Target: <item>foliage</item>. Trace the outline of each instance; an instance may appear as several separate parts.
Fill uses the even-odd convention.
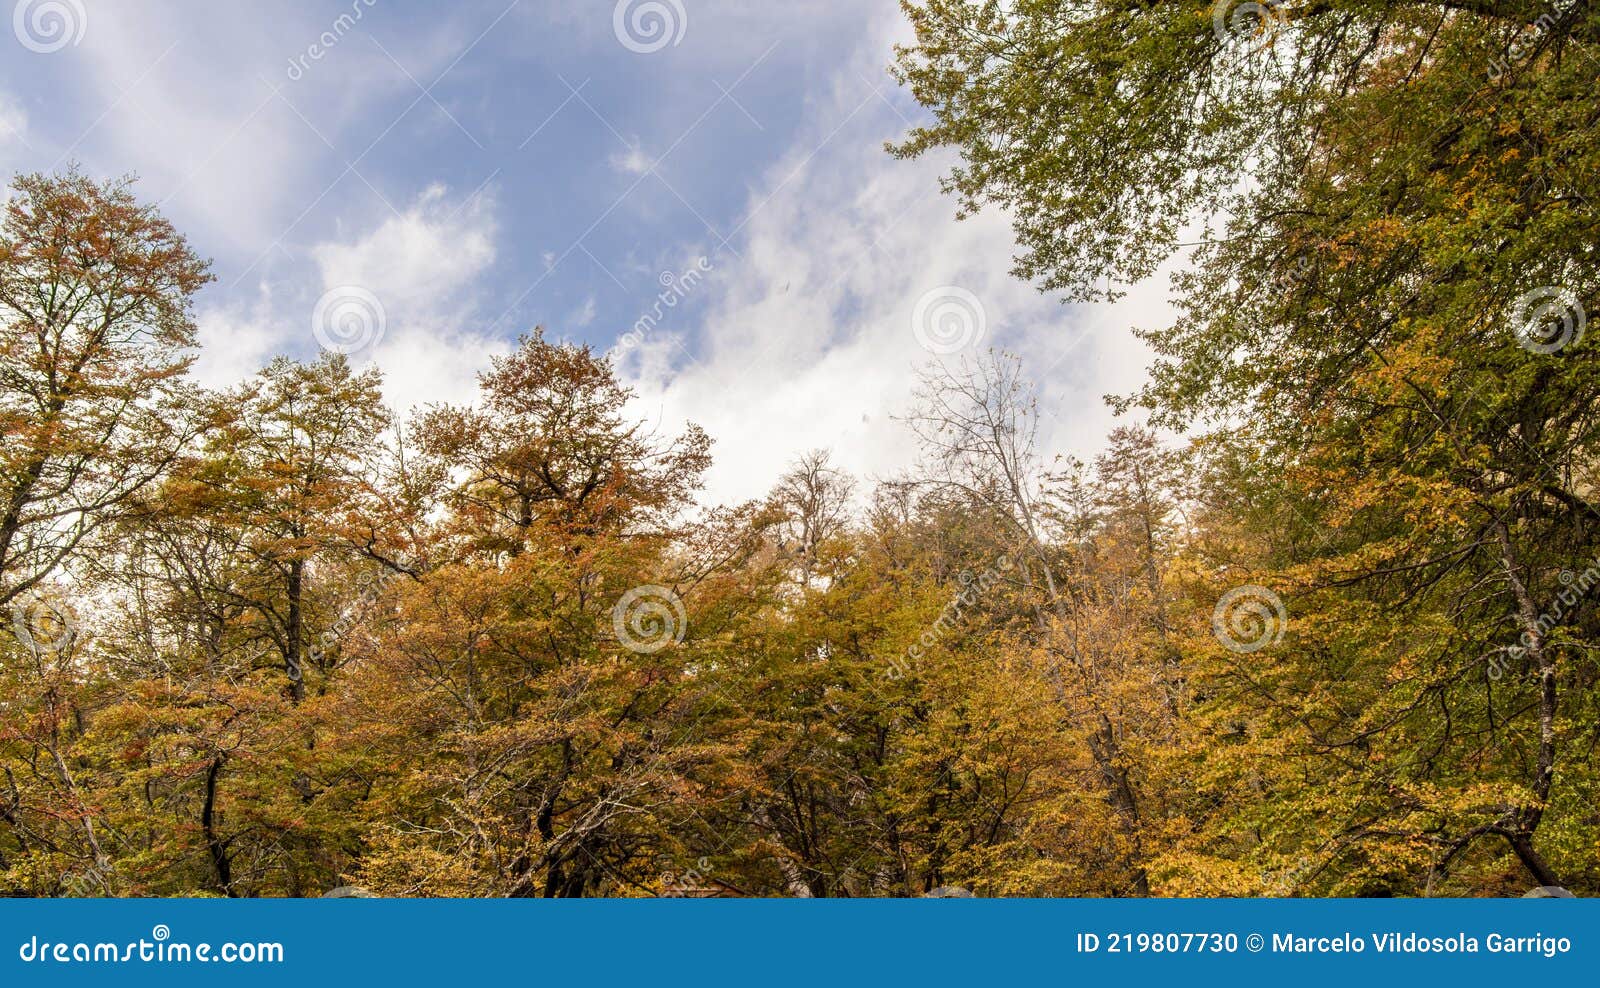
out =
[[[711,441],[698,427],[665,437],[629,417],[630,394],[605,356],[534,332],[483,372],[476,401],[391,420],[376,375],[337,358],[275,361],[234,391],[207,395],[184,380],[205,266],[130,186],[76,175],[19,178],[0,233],[0,604],[0,892],[34,895],[314,895],[343,883],[390,895],[918,895],[949,885],[988,895],[1512,895],[1535,883],[1599,893],[1600,550],[1594,338],[1580,332],[1597,299],[1595,11],[1589,3],[1093,3],[926,0],[905,5],[916,34],[897,70],[932,115],[896,152],[959,151],[948,185],[966,212],[1000,204],[1017,223],[1020,273],[1071,299],[1101,299],[1177,260],[1175,322],[1140,331],[1158,357],[1147,388],[1114,403],[1186,438],[1124,424],[1090,463],[1054,460],[1038,444],[1035,392],[1020,362],[1003,354],[930,367],[904,421],[924,452],[916,471],[867,486],[811,450],[759,502],[712,508],[699,502]]]

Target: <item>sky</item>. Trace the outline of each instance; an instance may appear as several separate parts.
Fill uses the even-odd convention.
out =
[[[328,347],[383,370],[386,400],[399,412],[434,402],[471,402],[478,372],[534,328],[611,353],[636,396],[633,413],[669,434],[694,421],[715,439],[707,498],[723,503],[762,496],[799,452],[828,447],[839,465],[869,480],[910,467],[916,450],[903,422],[920,367],[1001,349],[1017,355],[1040,391],[1044,450],[1091,458],[1115,422],[1103,396],[1137,390],[1150,356],[1130,331],[1169,319],[1164,282],[1141,284],[1115,305],[1067,305],[1010,275],[1015,243],[1006,217],[993,212],[957,221],[955,202],[938,189],[952,156],[897,162],[883,149],[927,114],[887,73],[894,45],[911,39],[895,0],[457,0],[307,0],[269,4],[199,0],[0,0],[11,11],[11,33],[0,32],[0,168],[9,173],[79,168],[98,179],[134,174],[140,198],[158,203],[215,272],[195,307],[202,349],[193,373],[208,387],[236,384],[278,354],[309,360]]]

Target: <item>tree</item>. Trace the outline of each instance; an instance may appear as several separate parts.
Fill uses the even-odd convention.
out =
[[[16,179],[0,225],[0,606],[7,605],[51,577],[133,501],[159,480],[198,429],[191,394],[182,383],[194,342],[192,296],[210,279],[208,267],[154,207],[137,202],[129,180],[100,184],[72,170],[61,176],[26,175]]]
[[[1442,66],[1463,95],[1494,100],[1518,89],[1575,120],[1587,119],[1592,93],[1580,98],[1571,87],[1587,70],[1583,51],[1600,41],[1600,14],[1586,3],[1559,10],[1537,2],[1376,2],[1356,0],[1302,4],[1152,3],[968,0],[904,0],[902,5],[916,33],[915,44],[897,49],[897,76],[935,116],[934,124],[916,128],[892,151],[908,158],[953,145],[963,158],[945,182],[966,214],[996,203],[1012,214],[1021,246],[1018,274],[1076,298],[1096,299],[1153,273],[1199,222],[1233,216],[1244,230],[1289,209],[1302,182],[1324,170],[1321,138],[1331,124],[1364,126],[1425,104],[1442,114],[1472,103],[1406,93],[1402,87],[1430,66]],[[1484,120],[1458,127],[1449,143],[1465,149]],[[1383,157],[1393,166],[1426,146],[1390,146]],[[1570,139],[1557,142],[1568,166],[1584,153]]]
[[[686,505],[709,461],[707,436],[692,424],[678,440],[661,443],[647,432],[643,423],[626,423],[621,414],[631,395],[618,381],[609,362],[586,346],[551,343],[537,330],[480,377],[481,406],[473,408],[444,406],[431,409],[416,424],[416,447],[444,468],[467,471],[466,482],[449,484],[445,499],[478,539],[476,549],[518,554],[535,526],[578,539],[631,526],[661,526]]]
[[[809,580],[823,544],[843,531],[849,520],[854,481],[848,474],[830,466],[831,453],[818,449],[802,454],[779,481],[772,494],[771,501],[786,517],[781,538],[781,546],[798,557],[803,580]]]
[[[306,696],[305,663],[308,651],[320,661],[331,658],[327,649],[310,647],[314,637],[308,626],[309,582],[315,565],[336,566],[342,559],[373,558],[382,548],[373,518],[376,465],[388,416],[382,405],[381,378],[376,369],[357,374],[342,355],[330,354],[309,365],[278,358],[260,373],[259,379],[226,398],[230,413],[208,444],[208,454],[187,478],[203,508],[243,534],[245,550],[257,570],[257,585],[237,588],[236,598],[248,604],[281,659],[290,695],[297,702]]]
[[[726,592],[720,576],[754,551],[749,519],[737,512],[723,524],[688,525],[683,517],[707,461],[705,436],[692,426],[678,441],[660,442],[621,414],[630,396],[607,361],[585,347],[553,343],[536,333],[482,376],[479,406],[430,408],[415,424],[414,437],[451,513],[435,532],[442,564],[400,594],[401,622],[361,656],[351,707],[365,758],[403,762],[382,798],[399,823],[375,822],[362,875],[377,888],[459,894],[467,890],[518,896],[575,896],[642,888],[662,837],[660,820],[708,749],[688,731],[697,721],[695,671],[717,667]],[[434,753],[425,763],[406,756],[419,748]]]
[[[963,4],[937,0],[908,7],[919,38],[899,56],[902,78],[937,117],[897,149],[907,156],[954,144],[964,157],[948,183],[968,211],[995,202],[1012,209],[1023,250],[1018,272],[1082,299],[1147,276],[1182,249],[1176,323],[1142,332],[1159,356],[1148,387],[1118,407],[1145,407],[1160,426],[1213,425],[1215,445],[1249,444],[1263,474],[1283,480],[1270,496],[1295,519],[1269,548],[1272,584],[1291,588],[1316,631],[1267,684],[1228,662],[1205,691],[1245,705],[1236,721],[1262,725],[1264,759],[1298,739],[1328,773],[1320,791],[1354,799],[1332,811],[1310,786],[1271,786],[1279,819],[1316,812],[1340,820],[1313,843],[1393,867],[1362,879],[1386,888],[1429,886],[1462,860],[1499,845],[1538,884],[1565,878],[1538,847],[1546,839],[1582,863],[1568,836],[1587,784],[1562,793],[1560,766],[1592,683],[1582,660],[1596,621],[1594,602],[1579,594],[1567,605],[1560,577],[1595,557],[1595,348],[1581,333],[1600,281],[1596,240],[1592,70],[1600,13],[1588,5],[1339,2],[1248,6],[1264,18],[1229,18],[1227,4]]]

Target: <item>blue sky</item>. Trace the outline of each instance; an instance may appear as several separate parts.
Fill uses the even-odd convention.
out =
[[[1143,285],[1118,306],[1068,307],[1009,277],[1013,242],[1002,215],[958,221],[936,181],[949,159],[895,162],[882,149],[922,113],[884,70],[907,29],[894,1],[581,0],[370,0],[257,4],[167,0],[3,0],[13,13],[10,36],[0,33],[0,163],[8,172],[57,169],[72,160],[97,177],[137,173],[141,197],[157,202],[216,269],[197,311],[205,350],[195,372],[208,385],[233,383],[278,353],[310,358],[325,341],[316,322],[356,306],[355,360],[380,365],[394,406],[471,399],[474,374],[531,327],[613,351],[635,391],[640,413],[669,430],[696,420],[717,439],[711,494],[723,500],[760,495],[797,451],[827,445],[844,465],[870,478],[906,466],[912,452],[899,422],[919,365],[999,346],[1019,354],[1042,389],[1047,449],[1092,454],[1111,422],[1100,396],[1137,387],[1147,356],[1127,330],[1166,318],[1161,293]],[[957,319],[945,337],[916,332],[943,313]]]

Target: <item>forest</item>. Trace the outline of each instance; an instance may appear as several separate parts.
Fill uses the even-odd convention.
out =
[[[537,329],[482,367],[476,401],[397,412],[384,404],[381,374],[339,354],[275,359],[230,390],[197,385],[195,306],[212,266],[133,181],[67,169],[12,179],[0,232],[0,894],[19,896],[317,896],[347,886],[378,896],[1301,896],[1517,896],[1543,885],[1600,895],[1600,349],[1585,322],[1600,300],[1600,8],[1588,1],[1231,3],[906,0],[914,42],[884,56],[926,114],[887,153],[948,156],[951,212],[1003,211],[1015,229],[1015,275],[1074,305],[1099,305],[1169,274],[1179,313],[1169,326],[1131,327],[1156,356],[1143,389],[1107,398],[1124,418],[1099,455],[1080,462],[1040,444],[1038,398],[1054,386],[1002,349],[929,361],[901,422],[919,466],[893,478],[850,476],[825,449],[799,450],[764,499],[709,505],[701,488],[716,436],[647,422],[607,352]]]

